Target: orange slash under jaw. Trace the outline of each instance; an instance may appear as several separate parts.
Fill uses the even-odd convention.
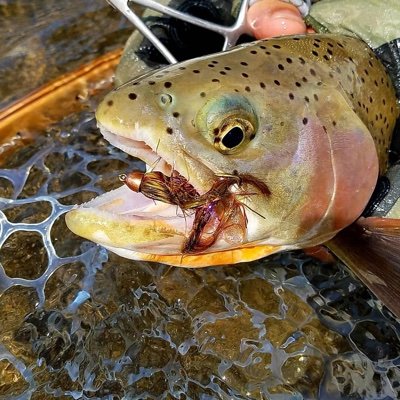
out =
[[[179,267],[196,268],[200,268],[212,266],[219,266],[230,265],[245,262],[249,262],[274,254],[281,251],[291,249],[280,246],[275,246],[261,245],[259,246],[245,247],[241,248],[217,252],[184,255],[180,254],[176,255],[165,255],[149,254],[137,252],[130,252],[123,249],[113,248],[109,248],[110,250],[123,257],[145,261],[156,262]]]

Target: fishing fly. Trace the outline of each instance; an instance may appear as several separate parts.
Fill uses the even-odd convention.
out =
[[[121,175],[120,179],[134,192],[139,192],[151,199],[178,206],[185,213],[194,213],[194,221],[188,236],[182,246],[182,254],[199,253],[211,247],[221,235],[228,242],[232,244],[240,244],[245,240],[247,225],[247,219],[245,210],[246,204],[241,200],[254,195],[270,196],[271,192],[266,184],[250,174],[238,174],[236,170],[231,174],[219,175],[217,179],[206,193],[200,195],[187,179],[174,170],[169,177],[159,171],[143,172],[135,171]]]

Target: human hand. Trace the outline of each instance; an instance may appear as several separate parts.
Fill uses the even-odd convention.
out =
[[[297,7],[289,3],[279,0],[259,0],[250,6],[247,16],[247,21],[249,29],[249,33],[257,39],[261,39],[276,36],[296,34],[303,34],[314,31],[308,29]]]

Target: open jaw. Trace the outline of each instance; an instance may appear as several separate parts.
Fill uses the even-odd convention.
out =
[[[119,255],[132,259],[156,261],[178,266],[199,267],[234,263],[256,259],[279,250],[268,246],[256,246],[246,243],[231,245],[224,240],[219,238],[208,249],[192,254],[186,254],[182,252],[184,245],[192,231],[195,220],[195,210],[182,210],[176,205],[150,199],[141,193],[132,190],[125,184],[119,188],[104,194],[75,208],[66,215],[67,226],[76,234],[100,244]],[[177,172],[192,185],[199,195],[205,193],[210,187],[202,186],[201,182],[191,178],[185,160],[165,158],[157,147],[157,153],[153,147],[143,140],[132,139],[117,135],[100,126],[103,135],[111,144],[127,153],[144,161],[149,168],[170,176],[173,170]],[[207,185],[218,179],[207,167],[195,160],[191,160],[201,172],[207,176]]]

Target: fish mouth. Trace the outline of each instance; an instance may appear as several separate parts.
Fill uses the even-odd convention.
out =
[[[159,171],[165,175],[170,176],[174,170],[177,172],[189,182],[196,190],[200,195],[208,191],[217,177],[210,169],[181,149],[182,154],[180,157],[175,154],[163,151],[159,146],[159,142],[151,142],[152,136],[147,128],[141,127],[137,124],[133,134],[129,136],[117,134],[100,123],[97,124],[104,138],[111,144],[124,152],[141,160],[146,164],[146,170]],[[201,175],[204,179],[200,179]]]
[[[192,228],[194,219],[194,212],[183,212],[178,206],[151,199],[140,193],[134,191],[124,184],[119,188],[103,194],[88,202],[80,205],[66,214],[66,221],[68,228],[78,235],[98,243],[111,250],[130,258],[137,258],[139,253],[156,255],[182,256],[181,249],[185,239]],[[206,185],[195,176],[191,176],[186,163],[179,159],[173,160],[167,153],[164,158],[156,143],[151,143],[151,136],[146,134],[146,129],[142,130],[136,126],[135,133],[129,137],[115,133],[100,123],[98,125],[103,136],[110,144],[131,155],[143,161],[148,169],[162,172],[165,176],[170,176],[172,171],[176,171],[189,182],[199,194],[205,193],[216,177],[208,168],[202,165],[196,160],[190,159],[190,165],[206,176],[208,181]]]
[[[195,210],[183,210],[176,205],[151,199],[139,192],[134,191],[124,184],[120,188],[113,190],[77,207],[66,214],[66,224],[75,234],[100,244],[117,254],[130,259],[154,261],[177,266],[200,267],[229,264],[253,260],[280,251],[280,247],[253,244],[245,241],[233,244],[222,238],[217,238],[214,243],[203,251],[197,251],[192,254],[186,254],[182,251],[195,223]],[[135,129],[136,134],[131,136],[117,134],[102,125],[98,124],[104,138],[117,148],[145,162],[148,169],[161,172],[166,176],[170,176],[175,170],[201,195],[207,192],[219,178],[210,169],[188,155],[178,158],[176,154],[163,154],[157,143],[152,142],[153,136],[144,130]],[[195,170],[198,174],[189,174]],[[190,163],[190,171],[186,164]]]

